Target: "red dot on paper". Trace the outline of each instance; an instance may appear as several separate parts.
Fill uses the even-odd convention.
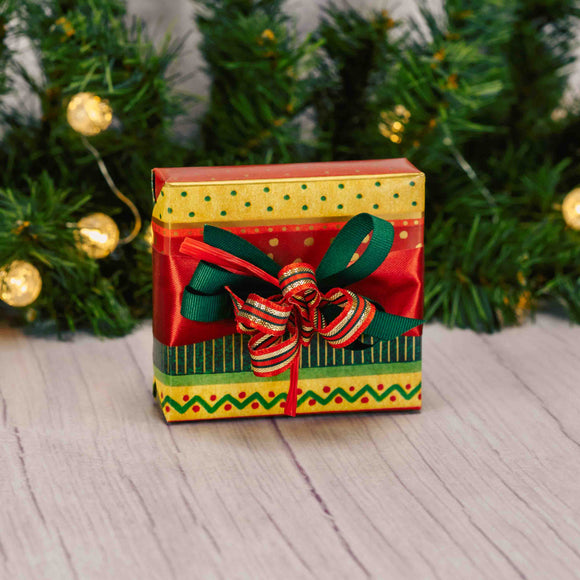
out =
[[[259,407],[259,403],[257,402],[253,402],[251,406],[252,406],[253,409],[257,409]]]
[[[232,406],[231,404],[226,404],[224,407],[225,410],[227,411],[231,410]]]
[[[405,390],[410,390],[411,388],[411,384],[406,384],[405,388],[407,389]]]
[[[243,391],[239,393],[239,398],[242,399],[246,397],[246,393]]]
[[[210,396],[210,400],[215,401],[217,397],[215,394],[213,394]]]
[[[353,387],[352,385],[350,388],[349,386],[349,391],[354,391],[355,389],[354,385]]]
[[[343,401],[342,397],[338,396],[335,398],[335,402],[338,404],[342,403]]]
[[[165,411],[168,412],[170,411],[170,407],[167,405],[166,404]]]
[[[312,406],[316,404],[316,403],[315,399],[310,399],[309,401],[309,405]]]
[[[275,395],[276,394],[272,391],[271,390],[268,394],[269,397],[273,398]]]
[[[362,403],[368,403],[369,401],[368,397],[363,397],[361,400]]]
[[[418,396],[419,401],[420,400],[422,399],[422,395],[420,393]]]
[[[394,395],[390,396],[390,401],[392,401],[392,402],[396,401],[396,397],[397,396]]]
[[[187,402],[189,399],[190,398],[189,395],[184,395],[183,397],[183,401]]]
[[[331,391],[329,390],[331,390],[329,386],[324,386],[323,389],[323,391],[327,393]]]
[[[286,404],[285,402],[281,402],[280,405],[281,408],[283,408],[287,405]]]
[[[163,400],[164,396],[163,397],[163,392],[160,392],[160,399]]]
[[[299,395],[303,393],[303,390],[300,388],[297,389],[297,394]]]
[[[192,408],[195,413],[199,412],[200,410],[200,406],[198,405],[194,405]]]
[[[377,387],[378,390],[380,391],[384,389],[384,385],[382,384],[378,384]]]

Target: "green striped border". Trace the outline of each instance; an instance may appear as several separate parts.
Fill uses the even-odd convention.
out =
[[[325,368],[300,368],[300,378],[305,380],[325,377],[329,378],[351,376],[363,376],[390,375],[398,373],[411,373],[421,371],[421,360],[413,362],[363,365]],[[166,386],[197,386],[227,383],[247,383],[277,381],[284,380],[289,381],[290,371],[275,376],[258,378],[251,372],[232,373],[225,377],[211,374],[168,375],[154,365],[154,375]]]
[[[252,372],[247,345],[249,337],[238,333],[224,337],[190,345],[169,347],[154,339],[153,356],[155,367],[167,375],[177,376],[184,375],[198,375]],[[390,341],[369,341],[373,346],[364,350],[334,349],[318,335],[314,335],[310,346],[301,348],[301,369],[315,368],[350,367],[357,365],[412,362],[421,361],[421,337],[398,337]],[[369,374],[377,374],[376,370]]]
[[[239,400],[229,394],[225,395],[212,405],[197,395],[182,405],[167,394],[161,402],[163,406],[168,405],[181,414],[183,414],[193,406],[197,404],[204,408],[211,415],[223,405],[229,403],[240,411],[256,401],[267,410],[271,409],[282,401],[286,400],[287,394],[282,392],[270,400],[266,400],[260,393],[256,392],[245,399]],[[336,388],[331,393],[324,397],[310,390],[298,398],[297,408],[312,399],[323,406],[333,401],[339,395],[347,402],[352,404],[367,393],[377,402],[381,402],[395,391],[408,402],[421,390],[421,383],[413,389],[407,392],[400,384],[393,384],[383,392],[379,393],[373,389],[370,385],[366,385],[357,392],[351,395],[342,388]]]

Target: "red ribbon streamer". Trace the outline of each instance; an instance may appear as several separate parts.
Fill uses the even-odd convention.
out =
[[[234,320],[227,320],[212,323],[194,322],[180,315],[182,293],[199,261],[187,256],[174,254],[168,255],[153,249],[153,276],[154,282],[153,303],[153,332],[156,339],[167,346],[182,346],[228,336],[236,332]],[[383,263],[373,274],[349,288],[356,293],[371,298],[393,314],[415,318],[423,318],[422,280],[423,276],[423,248],[392,251]],[[421,326],[406,333],[407,336],[421,336]]]

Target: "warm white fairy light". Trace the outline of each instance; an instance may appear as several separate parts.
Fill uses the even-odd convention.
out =
[[[39,297],[42,287],[42,279],[40,273],[36,267],[30,263],[22,260],[15,260],[0,269],[0,299],[11,306],[18,307],[24,307],[33,303]]]
[[[395,106],[392,111],[383,111],[380,113],[381,121],[378,125],[379,132],[393,143],[398,144],[402,142],[402,135],[411,116],[410,111],[403,105],[400,104]]]
[[[580,187],[569,192],[564,199],[562,205],[562,213],[565,221],[568,226],[575,230],[580,230]]]
[[[111,254],[115,249],[119,242],[119,230],[114,220],[107,215],[102,213],[94,213],[82,218],[77,224],[78,230],[78,246],[91,257],[95,259],[101,259]]]
[[[107,101],[92,93],[86,92],[82,92],[75,95],[68,104],[67,109],[67,121],[74,130],[84,136],[94,136],[104,131],[110,126],[113,116],[112,109]]]
[[[109,172],[105,163],[97,149],[88,141],[87,137],[94,136],[107,129],[111,124],[114,112],[107,101],[92,93],[82,92],[74,96],[70,101],[67,108],[67,119],[71,127],[80,134],[82,143],[93,156],[107,184],[116,197],[130,209],[134,217],[134,225],[132,231],[125,237],[121,239],[117,236],[115,247],[119,244],[127,244],[134,240],[140,232],[142,223],[140,214],[135,204],[119,190]],[[108,243],[103,242],[102,246],[107,247]],[[104,255],[108,255],[113,249]]]

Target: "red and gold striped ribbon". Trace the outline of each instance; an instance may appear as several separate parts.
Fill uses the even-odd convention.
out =
[[[306,263],[294,263],[281,268],[278,279],[281,294],[267,298],[252,293],[244,301],[230,290],[234,306],[234,313],[238,332],[251,335],[248,346],[253,373],[262,377],[277,375],[295,366],[293,374],[297,378],[297,366],[299,362],[300,347],[308,346],[314,333],[318,333],[334,348],[342,348],[355,342],[374,318],[375,306],[368,300],[347,289],[334,288],[324,294],[318,289],[313,267]],[[296,385],[292,379],[285,409],[286,414],[295,415],[296,407]],[[320,310],[329,305],[339,308],[339,313],[329,323]]]

